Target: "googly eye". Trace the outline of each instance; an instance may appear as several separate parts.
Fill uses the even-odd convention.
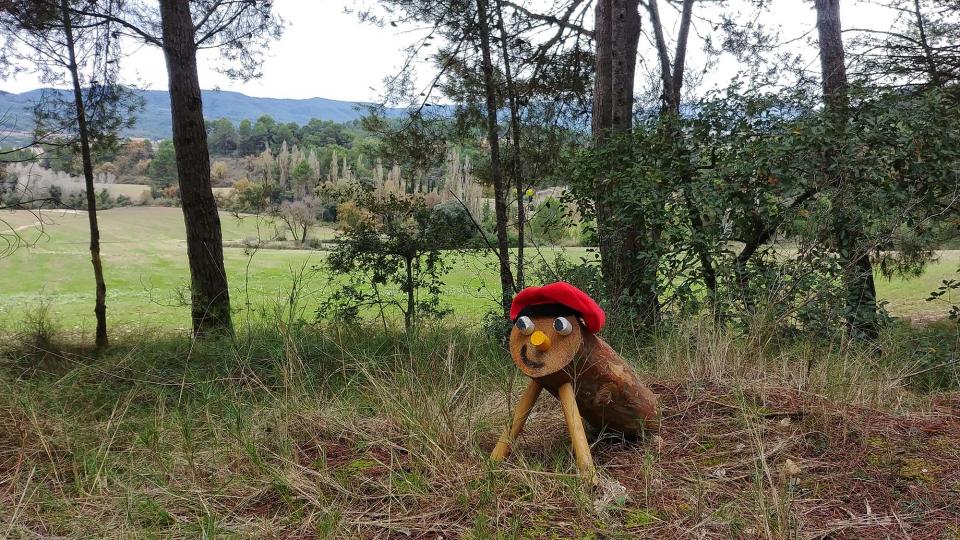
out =
[[[522,335],[530,335],[534,332],[535,328],[533,321],[527,316],[522,316],[517,319],[515,325]]]
[[[555,330],[561,335],[565,336],[570,334],[573,330],[573,326],[567,318],[563,317],[557,317],[554,321],[553,325]]]

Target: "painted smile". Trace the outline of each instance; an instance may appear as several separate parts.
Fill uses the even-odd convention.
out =
[[[525,365],[532,368],[536,369],[541,368],[545,365],[544,362],[535,361],[528,358],[527,353],[527,345],[524,344],[521,348],[520,352],[520,356]]]

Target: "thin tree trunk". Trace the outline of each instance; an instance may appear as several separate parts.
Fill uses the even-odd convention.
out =
[[[506,200],[506,191],[502,175],[499,141],[496,92],[490,43],[490,28],[488,16],[488,0],[477,0],[482,59],[482,64],[487,110],[487,137],[490,148],[490,159],[491,175],[494,186],[494,201],[499,262],[499,267],[502,295],[501,300],[504,316],[508,317],[514,291],[514,281],[510,266],[509,247],[507,224],[509,218]]]
[[[673,78],[671,86],[673,93],[671,98],[670,109],[677,123],[674,133],[678,147],[682,152],[687,169],[682,180],[692,228],[696,235],[693,244],[699,260],[710,303],[714,310],[714,316],[720,318],[720,311],[716,303],[718,291],[718,282],[707,238],[707,227],[705,218],[694,200],[691,191],[691,185],[694,174],[688,153],[684,134],[679,128],[680,110],[688,39],[691,26],[694,0],[684,0],[681,10],[681,18],[672,73],[665,73],[665,77]],[[652,6],[657,0],[651,0]]]
[[[515,185],[518,215],[517,219],[518,245],[515,280],[515,288],[520,289],[525,288],[524,263],[525,223],[524,186],[522,180],[521,157],[521,140],[522,136],[518,98],[512,74],[509,49],[509,37],[506,31],[503,18],[502,0],[496,0],[497,18],[504,68],[504,73],[511,118],[512,144],[513,142],[511,161],[511,178]]]
[[[926,29],[921,9],[920,0],[914,0],[914,12],[920,45],[924,52],[924,57],[927,68],[929,80],[929,84],[934,87],[940,87],[942,83],[941,79],[934,55],[927,36]]]
[[[878,336],[876,293],[870,255],[857,214],[855,196],[852,191],[855,186],[848,183],[842,171],[831,182],[834,188],[834,228],[846,292],[845,312],[849,337],[873,339]],[[849,104],[848,87],[841,30],[839,0],[815,0],[824,98],[830,131],[835,141],[842,141],[846,132]],[[838,156],[832,144],[825,156],[825,169],[829,171],[837,168]]]
[[[194,32],[189,0],[160,0],[160,7],[164,54],[167,67],[171,105],[173,135],[182,205],[186,228],[188,257],[191,275],[192,313],[194,335],[232,334],[229,292],[223,257],[221,225],[210,181],[210,161],[203,115],[201,92],[198,78]]]
[[[68,68],[71,76],[78,128],[87,202],[87,211],[90,234],[90,244],[91,260],[94,272],[96,291],[95,307],[96,323],[95,341],[97,349],[102,349],[108,345],[106,318],[106,288],[100,251],[100,234],[98,225],[97,206],[91,151],[85,105],[79,75],[79,68],[77,64],[72,22],[70,15],[69,0],[61,0],[61,8],[69,62]]]
[[[413,259],[408,256],[405,260],[406,281],[407,291],[407,308],[404,314],[405,316],[405,329],[409,332],[412,328],[414,323],[416,304],[415,306],[413,267]]]

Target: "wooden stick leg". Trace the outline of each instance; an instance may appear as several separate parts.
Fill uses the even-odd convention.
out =
[[[594,467],[591,452],[576,401],[572,383],[565,383],[559,387],[558,392],[571,439],[579,470],[587,479],[592,479],[594,475]]]
[[[491,459],[499,461],[505,458],[509,452],[512,444],[521,431],[527,419],[543,388],[541,384],[535,380],[531,379],[520,400],[517,405],[514,415],[514,419],[511,427],[504,431],[491,455]]]

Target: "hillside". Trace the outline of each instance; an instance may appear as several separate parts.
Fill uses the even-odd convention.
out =
[[[236,123],[244,119],[254,120],[263,115],[271,115],[277,122],[305,124],[312,119],[346,122],[359,119],[365,114],[367,103],[335,100],[317,97],[308,99],[284,99],[253,97],[237,92],[214,90],[207,90],[203,93],[205,116],[211,119],[227,118]],[[147,90],[140,92],[146,104],[138,116],[136,126],[123,134],[127,136],[155,139],[171,137],[169,97],[167,91]],[[43,89],[37,89],[17,94],[0,91],[0,131],[29,132],[32,128],[32,109],[41,97]],[[400,109],[389,109],[388,114],[399,114]]]

